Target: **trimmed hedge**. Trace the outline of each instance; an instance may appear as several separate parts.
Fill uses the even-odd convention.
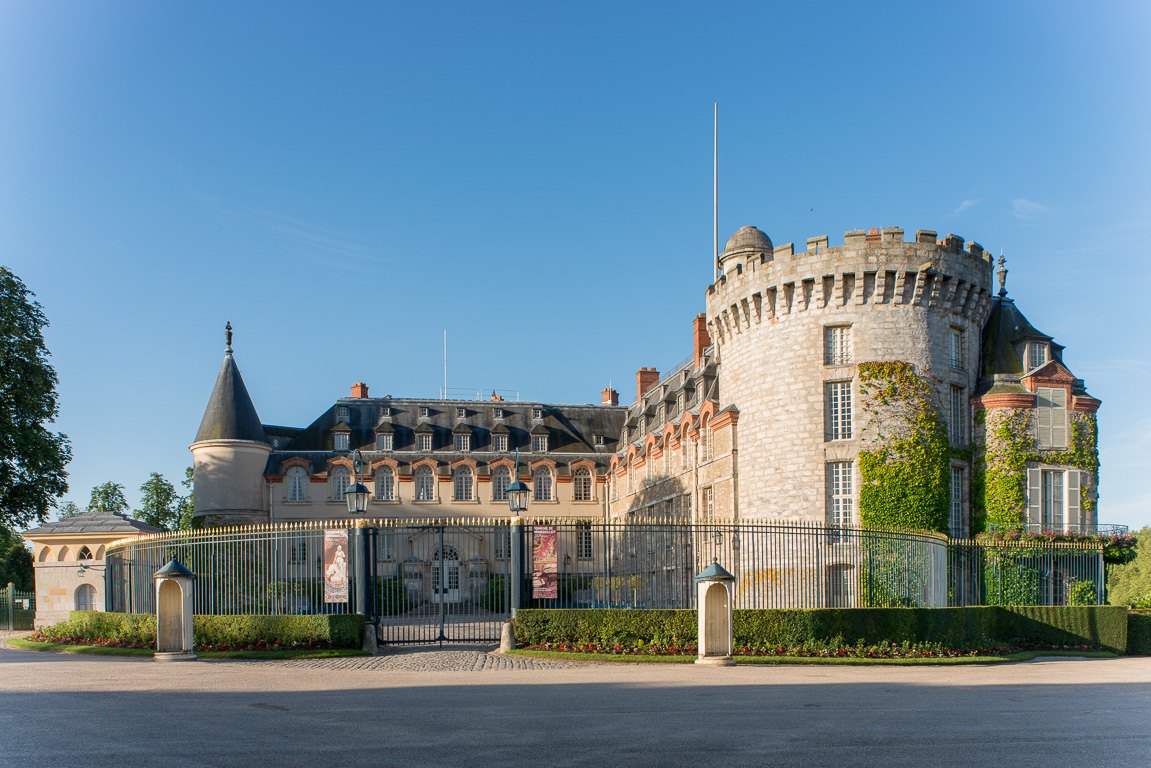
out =
[[[263,642],[268,645],[277,641],[286,645],[331,642],[334,646],[344,648],[359,648],[362,642],[365,620],[362,614],[338,615],[277,616],[257,615],[193,616],[193,632],[195,645],[237,644]],[[44,629],[88,640],[111,639],[148,644],[156,642],[156,618],[154,614],[132,614],[89,611],[72,611],[69,621]]]
[[[1128,635],[1127,654],[1151,655],[1151,613],[1137,612],[1130,612],[1127,616]]]
[[[992,642],[1008,642],[1018,638],[1051,645],[1085,645],[1123,653],[1127,648],[1127,620],[1125,608],[1105,606],[1043,607],[988,607],[956,608],[735,609],[732,620],[735,646],[795,647],[810,642],[840,637],[845,644],[892,642],[935,642],[956,650]],[[520,609],[514,621],[517,641],[527,645],[564,642],[573,643],[667,644],[674,638],[680,646],[697,642],[697,616],[694,610],[604,609]]]

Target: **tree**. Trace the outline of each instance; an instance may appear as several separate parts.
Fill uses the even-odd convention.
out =
[[[1122,565],[1110,565],[1107,569],[1107,594],[1108,602],[1113,605],[1135,605],[1139,607],[1151,607],[1151,527],[1145,527],[1133,533],[1137,537],[1136,556],[1132,561]]]
[[[180,499],[173,484],[166,480],[161,474],[153,472],[140,488],[142,509],[135,511],[132,516],[148,524],[167,530],[174,530],[178,528],[181,514],[179,507]]]
[[[180,484],[188,491],[187,495],[180,497],[177,507],[178,511],[179,521],[178,528],[181,530],[191,530],[194,510],[194,489],[193,485],[194,475],[194,471],[193,467],[186,467],[186,478]]]
[[[82,510],[72,501],[67,501],[60,505],[58,509],[58,518],[62,520],[73,517],[80,514]]]
[[[97,486],[92,489],[90,500],[86,511],[101,511],[120,512],[129,509],[129,504],[124,496],[122,484],[109,481]]]
[[[23,539],[18,535],[0,527],[0,588],[6,587],[8,583],[14,583],[18,590],[27,591],[34,591],[34,569],[32,553],[25,547]]]
[[[31,299],[33,295],[19,279],[5,267],[0,267],[0,524],[13,529],[46,519],[55,501],[68,491],[65,467],[72,455],[65,434],[50,432],[44,427],[58,415],[55,372],[47,360],[49,354],[41,334],[48,322],[39,304]]]

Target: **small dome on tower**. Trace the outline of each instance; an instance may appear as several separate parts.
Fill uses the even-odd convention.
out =
[[[773,253],[773,243],[767,235],[753,226],[746,226],[741,228],[729,238],[724,248],[723,255],[745,251],[763,252],[769,254]]]

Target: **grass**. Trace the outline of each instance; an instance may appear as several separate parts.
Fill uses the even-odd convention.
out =
[[[304,649],[302,650],[256,651],[208,651],[196,652],[197,658],[212,659],[271,660],[329,658],[367,655],[364,651],[357,649]],[[23,638],[6,640],[9,645],[27,650],[98,655],[151,657],[156,653],[149,649],[115,648],[106,647],[35,642]]]
[[[943,658],[888,658],[884,659],[839,657],[734,656],[735,663],[747,665],[811,664],[854,665],[945,665],[998,663],[1030,660],[1042,656],[1053,656],[1099,658],[1115,658],[1117,654],[1101,651],[1025,651],[1013,654],[990,656],[974,656]],[[601,662],[694,664],[697,656],[659,656],[599,654],[518,649],[507,653],[522,656]]]

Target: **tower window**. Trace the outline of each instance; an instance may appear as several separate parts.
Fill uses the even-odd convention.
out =
[[[953,327],[950,328],[949,343],[949,360],[951,368],[957,370],[964,370],[963,347],[963,330],[959,328]]]
[[[840,527],[849,526],[853,523],[852,472],[852,462],[832,462],[828,464],[828,520],[831,525]]]
[[[825,365],[842,365],[851,363],[851,326],[833,326],[825,328]]]
[[[1065,448],[1067,444],[1067,430],[1066,389],[1060,388],[1037,387],[1037,420],[1038,426],[1037,443],[1039,448]]]
[[[955,446],[962,446],[965,441],[965,410],[963,400],[963,388],[952,386],[950,390],[950,404],[948,425],[950,441]]]
[[[826,385],[826,392],[827,434],[829,440],[843,440],[852,438],[851,387],[851,382],[834,382]]]
[[[1028,348],[1029,368],[1033,369],[1044,365],[1047,361],[1047,345],[1042,343],[1029,343]]]

